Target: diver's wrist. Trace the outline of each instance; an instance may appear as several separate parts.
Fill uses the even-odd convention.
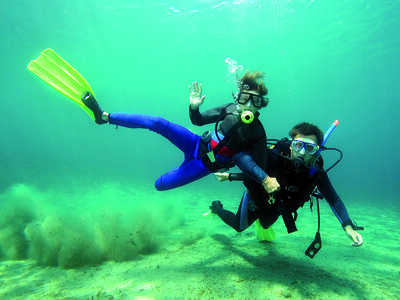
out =
[[[102,114],[102,120],[106,121],[107,123],[109,120],[109,113],[108,113],[104,111]]]
[[[343,230],[347,232],[350,230],[353,230],[353,227],[350,225],[345,225],[347,226],[343,227]]]
[[[262,184],[266,184],[267,180],[269,176],[267,174],[265,177],[261,182]]]
[[[342,226],[343,230],[347,231],[345,230],[349,227],[353,229],[353,225],[351,220],[350,219],[348,220],[344,222],[343,222]]]
[[[190,108],[193,110],[199,110],[200,105],[192,104],[190,104]]]

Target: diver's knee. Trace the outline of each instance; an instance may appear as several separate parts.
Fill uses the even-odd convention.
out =
[[[155,187],[157,191],[161,191],[165,190],[162,184],[162,181],[159,177],[155,182]]]
[[[157,191],[164,191],[169,190],[175,188],[170,185],[166,184],[164,184],[162,179],[163,177],[164,176],[160,176],[155,182],[155,187]]]

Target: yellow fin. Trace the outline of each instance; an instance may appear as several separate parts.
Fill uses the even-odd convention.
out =
[[[83,104],[81,98],[85,91],[89,91],[94,95],[90,86],[86,80],[69,64],[51,49],[45,49],[37,59],[30,62],[28,66],[28,69],[58,91],[72,100],[85,110],[94,121],[95,119],[93,112]]]
[[[273,241],[277,238],[276,237],[275,233],[272,227],[267,228],[269,229],[264,229],[260,223],[258,219],[255,221],[255,225],[256,233],[258,241],[262,242],[263,241]]]

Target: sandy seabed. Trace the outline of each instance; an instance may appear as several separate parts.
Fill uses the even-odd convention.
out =
[[[226,225],[216,216],[203,216],[211,199],[204,191],[187,189],[182,192],[169,192],[159,197],[160,192],[148,191],[144,188],[137,193],[142,198],[159,198],[170,203],[180,203],[182,210],[173,210],[169,214],[182,214],[183,219],[164,231],[153,230],[156,246],[147,253],[143,251],[129,259],[119,261],[109,260],[88,266],[83,265],[72,268],[38,263],[37,254],[25,259],[3,259],[0,263],[0,299],[400,299],[400,289],[398,284],[400,276],[399,221],[399,211],[379,207],[347,205],[366,230],[362,232],[365,244],[359,248],[353,247],[326,203],[321,204],[321,223],[322,249],[313,260],[304,255],[304,251],[313,240],[316,229],[316,213],[311,213],[307,205],[301,209],[297,223],[299,231],[288,235],[281,219],[274,226],[277,238],[274,242],[262,243],[257,241],[254,226],[241,233],[236,232]],[[236,199],[224,201],[227,209],[236,210],[240,196]],[[1,245],[4,253],[5,241]],[[166,224],[168,219],[161,219]]]

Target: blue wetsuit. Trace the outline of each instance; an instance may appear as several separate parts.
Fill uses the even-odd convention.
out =
[[[349,225],[351,222],[347,211],[343,202],[333,187],[326,172],[322,170],[320,170],[310,178],[308,168],[299,172],[288,166],[288,161],[275,153],[279,150],[274,149],[269,151],[267,156],[268,165],[266,169],[268,174],[272,177],[276,177],[281,186],[281,190],[274,195],[275,203],[270,205],[268,202],[269,196],[260,183],[267,176],[266,172],[256,165],[251,157],[250,153],[243,152],[235,156],[235,161],[238,167],[245,171],[249,176],[242,174],[230,174],[229,180],[243,180],[247,188],[241,200],[237,213],[235,214],[222,208],[217,209],[217,213],[224,222],[239,232],[243,231],[251,225],[254,221],[258,219],[263,227],[267,228],[274,224],[279,217],[285,213],[289,216],[296,212],[298,208],[303,206],[305,202],[309,200],[310,195],[316,186],[329,204],[342,226]],[[293,220],[293,228],[288,228],[289,233],[297,230],[294,225]],[[289,155],[289,153],[284,151],[279,152],[283,154]],[[282,210],[282,202],[285,209]]]
[[[138,128],[147,129],[161,135],[167,139],[184,153],[184,161],[180,166],[162,175],[156,180],[155,186],[158,191],[167,190],[182,186],[197,180],[211,173],[216,171],[229,163],[233,163],[233,155],[238,152],[245,150],[253,151],[256,145],[260,145],[259,140],[265,141],[266,138],[262,123],[257,119],[249,126],[241,126],[238,130],[233,133],[232,138],[225,144],[229,147],[234,147],[234,149],[221,149],[221,152],[215,153],[216,163],[211,163],[207,154],[212,148],[210,141],[204,143],[200,136],[181,126],[168,121],[160,117],[140,114],[111,113],[109,116],[109,123],[115,125],[131,128]],[[202,114],[197,110],[190,110],[191,121],[196,125],[202,125],[216,122],[223,115],[232,111],[232,104],[228,104],[211,110]],[[231,115],[227,115],[221,122],[219,133],[222,138],[233,125],[237,123],[240,119]],[[257,153],[261,153],[265,150],[261,148]],[[257,157],[256,151],[254,156]]]
[[[130,128],[141,128],[150,130],[161,135],[167,139],[184,153],[184,162],[178,167],[161,176],[156,180],[155,184],[156,190],[166,190],[175,188],[197,180],[211,173],[211,172],[203,163],[199,155],[199,149],[201,138],[200,136],[181,126],[170,122],[160,117],[146,115],[136,114],[111,113],[109,116],[109,123]]]

